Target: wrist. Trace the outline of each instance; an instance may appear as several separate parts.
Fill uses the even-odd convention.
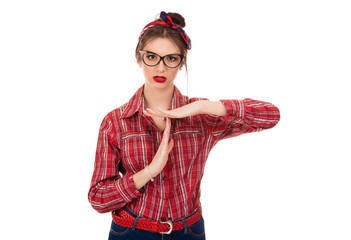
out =
[[[146,168],[145,168],[148,173],[149,177],[150,177],[150,181],[154,182],[152,181],[154,181],[154,177],[150,169],[149,165],[147,165]]]
[[[146,168],[146,169],[148,173],[151,178],[155,178],[159,173],[158,169],[152,161]]]

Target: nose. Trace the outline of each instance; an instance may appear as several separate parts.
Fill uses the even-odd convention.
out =
[[[158,69],[155,69],[159,72],[164,72],[166,68],[166,66],[163,60],[163,58],[156,67]]]

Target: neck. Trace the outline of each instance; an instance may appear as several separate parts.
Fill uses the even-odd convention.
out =
[[[172,100],[174,91],[174,85],[168,88],[164,89],[156,89],[151,87],[146,84],[144,86],[143,96],[144,94],[145,103],[148,108],[157,108],[168,109],[171,105]]]

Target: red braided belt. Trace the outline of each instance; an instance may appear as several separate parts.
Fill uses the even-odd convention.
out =
[[[136,228],[144,230],[151,231],[157,233],[169,234],[173,231],[183,229],[184,227],[183,221],[179,221],[173,222],[169,221],[165,222],[150,221],[150,220],[144,218],[140,218],[136,224]],[[131,215],[124,209],[119,209],[116,214],[112,211],[112,217],[114,222],[119,225],[124,227],[131,228],[133,227],[134,222],[136,218]],[[186,225],[189,226],[195,223],[200,219],[202,214],[200,205],[198,209],[194,214],[189,217],[185,219]]]

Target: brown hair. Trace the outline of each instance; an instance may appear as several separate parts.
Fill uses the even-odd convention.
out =
[[[146,30],[140,38],[138,44],[136,48],[135,54],[138,64],[141,60],[140,55],[140,50],[142,50],[148,42],[156,38],[168,38],[172,40],[173,40],[180,50],[184,57],[181,68],[184,64],[187,70],[187,66],[186,61],[187,46],[180,33],[176,30],[169,27],[166,27],[161,25],[157,25],[155,26],[150,28]],[[167,13],[171,18],[174,24],[178,25],[178,26],[182,28],[186,27],[185,20],[180,14],[176,13],[168,12],[170,13]],[[155,20],[158,21],[163,21],[161,20],[163,19],[159,18]]]

